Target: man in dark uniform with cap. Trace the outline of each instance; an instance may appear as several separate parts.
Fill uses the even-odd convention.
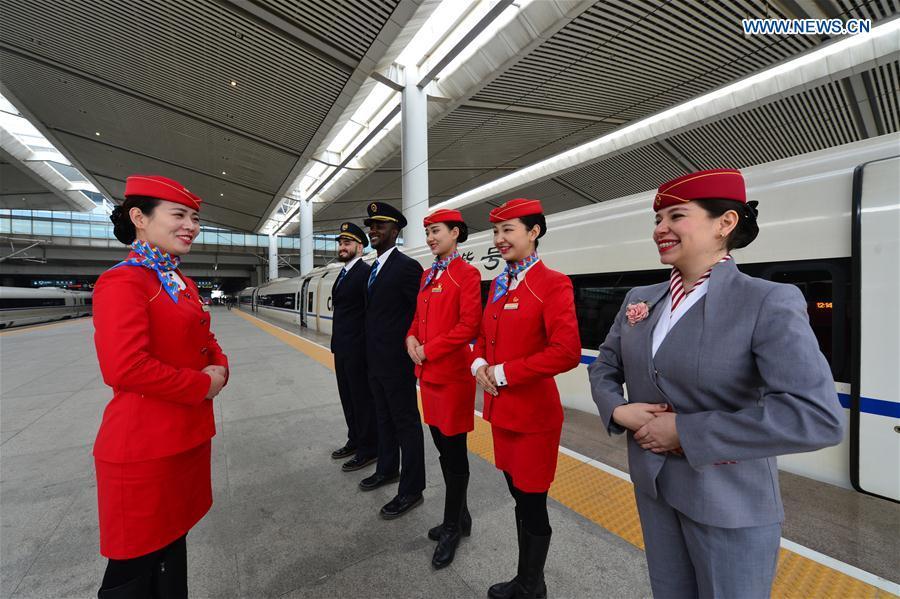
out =
[[[424,445],[421,419],[418,409],[414,366],[405,349],[405,337],[414,316],[422,269],[419,263],[401,253],[396,247],[396,240],[407,221],[400,211],[385,203],[375,202],[369,204],[365,224],[369,229],[369,239],[378,256],[371,268],[367,283],[367,301],[365,331],[370,389],[374,399],[378,430],[378,460],[375,474],[362,480],[359,485],[362,490],[371,490],[400,479],[397,495],[380,510],[383,518],[390,519],[398,517],[420,504],[425,486]]]
[[[348,429],[347,444],[331,453],[333,459],[352,458],[343,464],[342,470],[346,472],[356,471],[374,462],[377,457],[377,425],[367,375],[365,336],[366,291],[370,268],[361,258],[363,250],[368,244],[368,239],[360,227],[350,222],[343,222],[338,237],[338,260],[344,264],[332,288],[331,293],[334,319],[331,340],[331,350],[334,355],[335,370],[340,398]]]

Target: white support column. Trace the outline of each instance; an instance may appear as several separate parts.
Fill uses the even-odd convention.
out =
[[[268,267],[268,280],[272,280],[278,277],[278,236],[273,234],[269,236]]]
[[[427,93],[416,85],[419,79],[416,67],[408,67],[405,71],[405,84],[401,101],[402,211],[409,223],[402,233],[405,247],[414,248],[425,244],[425,236],[422,222],[429,210],[428,193]]]
[[[313,225],[313,202],[308,199],[300,199],[300,227],[299,231],[300,237],[300,268],[301,276],[306,274],[312,270],[314,266]]]

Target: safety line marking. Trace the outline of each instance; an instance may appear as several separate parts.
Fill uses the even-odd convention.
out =
[[[644,546],[632,483],[629,474],[560,445],[556,477],[549,491],[550,497],[642,550]],[[786,539],[782,538],[777,572],[771,596],[788,599],[803,597],[883,599],[889,597],[900,598],[900,585],[871,573]],[[334,362],[329,348],[236,309],[237,315],[333,370]],[[490,424],[484,420],[481,412],[476,410],[475,430],[468,435],[468,450],[493,464],[493,446]]]

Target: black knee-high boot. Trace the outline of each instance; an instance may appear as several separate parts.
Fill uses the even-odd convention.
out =
[[[435,568],[440,569],[449,565],[455,557],[455,552],[464,533],[463,528],[463,517],[465,513],[465,501],[469,476],[468,474],[461,475],[449,473],[445,474],[447,489],[446,493],[443,528],[433,555],[432,564]],[[469,532],[471,529],[471,518],[469,518]]]
[[[538,537],[529,534],[524,528],[519,508],[516,506],[516,517],[518,548],[517,574],[512,580],[492,585],[489,589],[488,594],[489,599],[515,599],[522,598],[545,599],[547,595],[546,587],[543,576],[543,568],[549,546],[550,536]],[[538,562],[537,557],[540,552],[541,542],[535,543],[535,539],[547,539],[543,551],[543,557],[540,561],[539,574],[535,583],[534,573]]]
[[[470,536],[472,527],[472,518],[467,506],[467,501],[466,494],[463,495],[463,512],[461,526],[463,536]],[[439,540],[444,527],[444,522],[428,530],[428,538],[434,541]],[[438,459],[441,466],[442,473],[449,492],[449,487],[448,474],[443,457]],[[445,515],[447,511],[447,500],[445,497]],[[468,482],[468,473],[466,477]]]

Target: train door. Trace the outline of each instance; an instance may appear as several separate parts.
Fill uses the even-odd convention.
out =
[[[300,313],[300,326],[304,328],[308,328],[308,321],[307,314],[309,311],[309,292],[310,278],[304,279],[301,287],[299,307]]]
[[[862,164],[856,168],[853,179],[851,256],[852,260],[854,302],[852,351],[854,359],[851,382],[850,431],[851,453],[851,482],[858,491],[900,502],[900,375],[897,368],[897,358],[900,354],[900,314],[896,303],[900,293],[897,264],[900,260],[900,177],[900,156]]]

